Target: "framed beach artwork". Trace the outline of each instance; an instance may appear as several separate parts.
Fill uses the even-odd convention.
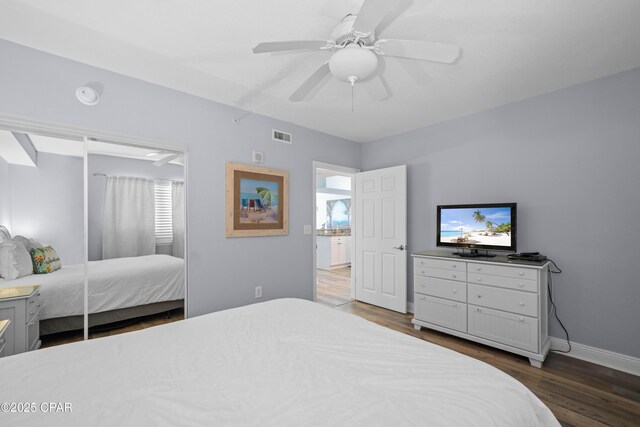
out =
[[[277,236],[288,234],[288,171],[229,162],[226,166],[226,237]]]

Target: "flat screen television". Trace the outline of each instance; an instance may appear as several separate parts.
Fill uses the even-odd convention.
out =
[[[437,247],[449,247],[465,249],[470,249],[470,252],[457,252],[456,255],[467,256],[478,256],[478,250],[508,251],[517,252],[517,203],[496,203],[492,204],[442,205],[437,206]]]

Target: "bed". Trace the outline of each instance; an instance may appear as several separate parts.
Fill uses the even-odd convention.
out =
[[[118,321],[166,311],[183,306],[184,292],[184,260],[167,255],[150,255],[141,257],[119,258],[88,262],[89,289],[88,300],[90,326],[101,325]],[[41,285],[40,335],[46,335],[52,333],[83,328],[84,296],[84,264],[65,265],[59,270],[49,274],[30,275],[13,280],[0,279],[0,288],[37,284]]]
[[[3,426],[32,424],[63,425],[173,425],[278,426],[342,425],[357,426],[559,426],[558,422],[547,407],[531,392],[515,379],[484,363],[447,349],[377,325],[355,316],[303,300],[281,299],[219,312],[136,332],[39,350],[0,360],[0,402],[33,402],[37,408],[35,413],[1,413]],[[72,413],[42,413],[41,406],[51,402],[71,405]]]

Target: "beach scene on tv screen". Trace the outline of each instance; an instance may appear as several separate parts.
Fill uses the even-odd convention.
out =
[[[487,208],[441,209],[441,217],[440,240],[443,243],[451,243],[498,246],[511,247],[511,207],[494,207]]]

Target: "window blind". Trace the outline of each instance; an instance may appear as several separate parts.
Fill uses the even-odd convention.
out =
[[[155,237],[157,245],[170,244],[173,242],[172,218],[172,198],[171,183],[167,182],[155,181]]]

